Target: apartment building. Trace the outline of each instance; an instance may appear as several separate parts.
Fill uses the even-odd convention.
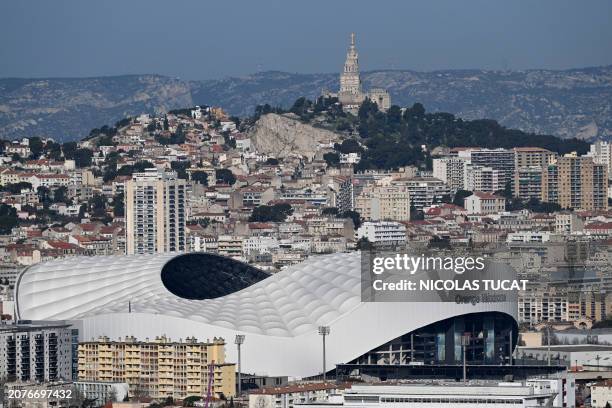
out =
[[[72,379],[73,361],[73,346],[76,346],[77,335],[70,325],[62,322],[38,322],[25,324],[0,324],[0,378],[8,381],[27,382],[47,382]]]
[[[127,182],[125,188],[126,222],[126,244],[128,254],[147,254],[186,250],[186,236],[185,232],[186,214],[186,202],[187,186],[186,181],[178,178],[176,172],[168,172],[155,169],[147,169],[143,172],[134,174],[132,179]]]
[[[577,214],[573,212],[566,211],[564,212],[555,213],[555,232],[563,234],[572,234],[578,232],[583,231],[584,225],[584,221]]]
[[[270,187],[257,187],[249,186],[236,191],[232,192],[231,197],[232,208],[237,209],[245,207],[254,207],[267,204],[274,199],[275,195],[274,189]]]
[[[566,294],[552,290],[535,290],[528,292],[523,292],[519,293],[518,304],[518,319],[519,323],[523,323],[536,324],[542,322],[559,322],[568,320],[568,299]]]
[[[225,341],[221,338],[214,338],[212,342],[200,342],[195,338],[173,341],[164,336],[151,340],[140,341],[131,336],[121,340],[113,341],[106,337],[102,337],[95,341],[81,342],[78,347],[78,381],[126,382],[129,386],[129,396],[148,396],[152,398],[166,398],[183,399],[189,396],[199,396],[206,395],[209,381],[209,374],[212,373],[211,390],[216,397],[224,396],[229,397],[235,395],[235,364],[225,362]]]
[[[501,148],[497,149],[475,148],[470,148],[468,149],[460,150],[458,153],[458,157],[466,158],[471,164],[473,166],[487,167],[498,171],[500,179],[499,183],[504,186],[508,181],[512,181],[515,168],[515,151]]]
[[[514,176],[513,192],[514,196],[526,201],[533,199],[542,200],[542,166],[529,166],[527,167],[517,167]]]
[[[364,219],[376,221],[381,220],[387,220],[408,221],[410,218],[410,197],[408,187],[404,185],[377,185],[364,188],[355,201],[355,208],[361,214]]]
[[[600,140],[590,145],[590,150],[587,154],[588,156],[593,158],[594,163],[599,164],[605,165],[608,170],[608,174],[609,176],[612,169],[612,146],[609,142]]]
[[[417,210],[421,210],[425,207],[428,207],[435,203],[440,201],[446,195],[450,194],[450,188],[441,180],[434,177],[415,177],[402,181],[408,188],[408,193],[410,201],[410,205]]]
[[[470,214],[496,214],[505,211],[505,198],[500,196],[484,192],[477,191],[465,199],[465,207],[469,215]]]
[[[446,157],[433,159],[433,177],[437,178],[441,180],[450,187],[451,190],[455,191],[460,189],[464,189],[464,181],[467,163],[467,159],[454,156],[456,157]]]
[[[382,221],[377,222],[364,222],[358,229],[356,235],[357,239],[365,238],[370,242],[380,246],[389,246],[406,244],[406,226],[398,222]]]
[[[466,168],[463,188],[468,191],[479,191],[491,193],[505,189],[505,179],[499,169],[495,169],[491,167],[486,167],[474,165],[467,165]]]
[[[331,179],[328,184],[328,188],[330,189],[330,203],[332,207],[337,207],[340,213],[354,209],[354,199],[353,178],[346,176],[336,176]]]
[[[515,154],[515,167],[516,169],[524,167],[543,167],[553,162],[557,154],[546,149],[537,147],[518,147],[513,149]]]
[[[606,166],[602,164],[595,164],[592,157],[580,156],[573,154],[558,158],[556,162],[545,167],[542,176],[542,201],[554,202],[559,204],[562,208],[588,210],[608,210],[608,172]]]
[[[243,244],[245,237],[236,235],[220,235],[217,240],[217,251],[220,255],[230,257],[236,259],[242,259],[243,251]]]
[[[568,297],[568,312],[567,321],[576,321],[585,318],[595,322],[599,322],[605,320],[607,316],[612,316],[612,293],[607,293],[603,290],[599,291],[584,291],[570,294]]]

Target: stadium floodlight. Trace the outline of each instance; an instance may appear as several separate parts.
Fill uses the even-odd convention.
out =
[[[322,336],[323,344],[323,379],[325,382],[326,378],[326,338],[330,333],[330,327],[328,326],[319,326],[318,329],[318,334]]]
[[[238,351],[238,368],[237,372],[238,392],[238,396],[242,395],[241,394],[241,368],[242,370],[241,361],[241,345],[244,343],[245,339],[245,335],[237,335],[236,334],[234,343],[237,345]]]

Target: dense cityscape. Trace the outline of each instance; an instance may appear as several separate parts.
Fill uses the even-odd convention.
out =
[[[474,133],[448,135],[423,123],[462,121],[449,114],[427,113],[421,104],[399,108],[385,89],[362,90],[356,40],[352,34],[338,92],[324,90],[316,101],[300,98],[289,110],[262,104],[251,117],[231,117],[222,106],[196,106],[155,114],[146,113],[97,128],[79,142],[60,142],[37,136],[0,143],[0,375],[6,407],[109,406],[123,408],[174,406],[276,408],[349,406],[454,407],[496,406],[607,407],[612,397],[612,274],[610,246],[612,232],[609,181],[612,176],[612,145],[602,139],[591,143],[523,133],[476,122],[451,125],[517,136],[496,141]],[[513,305],[490,303],[428,305],[359,302],[361,253],[384,250],[476,253],[512,266],[529,283]]]

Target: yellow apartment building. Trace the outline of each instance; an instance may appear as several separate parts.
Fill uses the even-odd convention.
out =
[[[172,341],[163,335],[152,341],[140,341],[132,337],[113,341],[106,337],[101,337],[97,340],[79,343],[78,352],[78,377],[80,381],[95,381],[124,382],[129,385],[129,397],[147,396],[158,399],[170,397],[174,399],[183,399],[189,396],[206,396],[208,388],[209,374],[212,365],[212,395],[218,397],[229,397],[235,395],[235,364],[225,362],[225,341],[221,338],[214,338],[212,342],[200,342],[193,337],[178,341]]]

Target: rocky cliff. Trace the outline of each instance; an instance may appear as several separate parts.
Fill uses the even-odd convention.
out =
[[[330,131],[313,127],[302,123],[298,120],[293,118],[288,115],[268,114],[262,116],[248,132],[254,147],[258,152],[267,154],[274,157],[279,158],[285,157],[291,154],[299,155],[310,158],[313,158],[320,143],[328,143],[338,141],[339,135]]]

